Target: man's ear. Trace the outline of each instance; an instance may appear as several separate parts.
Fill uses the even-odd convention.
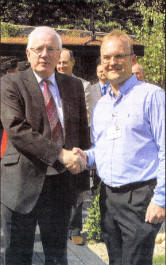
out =
[[[132,65],[133,65],[137,63],[137,59],[136,54],[133,54],[132,57]]]
[[[73,68],[74,68],[75,62],[75,60],[73,60],[72,63]]]
[[[26,49],[26,53],[28,61],[29,61],[30,53],[29,49]]]

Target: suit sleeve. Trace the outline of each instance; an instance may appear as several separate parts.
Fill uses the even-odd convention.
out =
[[[93,101],[92,96],[92,90],[90,82],[87,82],[87,81],[83,83],[85,96],[85,100],[87,112],[88,123],[90,127],[90,123],[92,112],[92,106],[93,108],[92,103]]]
[[[8,153],[20,152],[24,155],[29,157],[32,159],[36,159],[41,161],[50,166],[54,166],[54,164],[57,160],[59,154],[63,146],[58,146],[47,138],[45,137],[36,130],[27,122],[26,115],[26,109],[24,99],[21,94],[20,90],[17,88],[20,86],[19,82],[19,78],[16,78],[17,74],[13,75],[11,74],[3,77],[1,83],[1,119],[3,126],[7,133],[8,138],[10,145],[8,149]]]
[[[89,130],[87,117],[87,113],[85,101],[85,94],[83,89],[80,89],[80,119],[79,130],[79,134],[80,140],[79,147],[84,150],[88,149],[90,146],[90,135]],[[90,176],[89,171],[85,170],[76,176],[76,178],[77,188],[79,192],[85,191],[90,189]]]
[[[89,148],[90,144],[89,130],[88,125],[87,112],[85,100],[85,94],[83,89],[80,89],[80,123],[79,127],[80,143],[80,148],[84,150],[88,148]]]

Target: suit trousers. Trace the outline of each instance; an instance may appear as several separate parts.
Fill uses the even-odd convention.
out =
[[[90,187],[90,176],[88,171],[85,171],[81,177],[83,181],[80,181],[80,176],[75,175],[74,178],[71,179],[71,183],[73,183],[73,188],[74,186],[73,193],[73,201],[72,206],[70,219],[69,226],[69,238],[71,239],[72,236],[79,236],[82,229],[82,213],[83,203],[86,196],[86,189],[87,191]],[[79,182],[79,186],[78,184]]]
[[[100,200],[101,216],[101,224],[102,234],[107,250],[109,258],[109,265],[152,265],[153,253],[154,248],[155,238],[162,224],[153,224],[145,222],[145,216],[147,207],[151,200],[153,194],[154,184],[148,184],[141,187],[129,190],[119,192],[111,190],[111,188],[102,183],[101,188]]]
[[[82,213],[83,201],[80,200],[80,203],[79,200],[78,201],[80,195],[78,191],[75,195],[75,200],[74,198],[73,204],[71,209],[71,213],[69,225],[69,238],[72,238],[70,237],[80,235],[80,233],[82,229]]]
[[[41,193],[35,208],[30,213],[24,214],[15,212],[2,205],[2,225],[4,233],[4,247],[5,251],[4,256],[4,265],[32,265],[32,260],[33,250],[35,235],[36,225],[39,225],[41,239],[45,256],[45,265],[67,265],[67,238],[68,226],[71,208],[72,194],[70,184],[68,180],[68,173],[63,173],[63,174],[51,176],[47,176]]]

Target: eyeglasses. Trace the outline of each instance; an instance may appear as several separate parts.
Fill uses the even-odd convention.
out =
[[[109,63],[112,58],[116,59],[118,61],[123,60],[125,57],[133,55],[133,53],[128,53],[130,54],[119,54],[112,56],[104,56],[102,59],[102,61],[104,64]]]
[[[52,54],[56,52],[54,51],[59,51],[59,49],[58,48],[50,47],[45,47],[47,48],[43,47],[39,47],[35,48],[30,48],[30,50],[32,50],[35,54],[40,55],[41,55],[44,49],[46,49],[48,54]]]

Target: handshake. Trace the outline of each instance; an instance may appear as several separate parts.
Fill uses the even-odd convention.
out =
[[[85,170],[87,166],[87,157],[85,152],[79,148],[76,148],[76,147],[71,150],[63,149],[62,150],[59,156],[59,161],[63,164],[64,164],[67,169],[73,174],[77,174]]]

